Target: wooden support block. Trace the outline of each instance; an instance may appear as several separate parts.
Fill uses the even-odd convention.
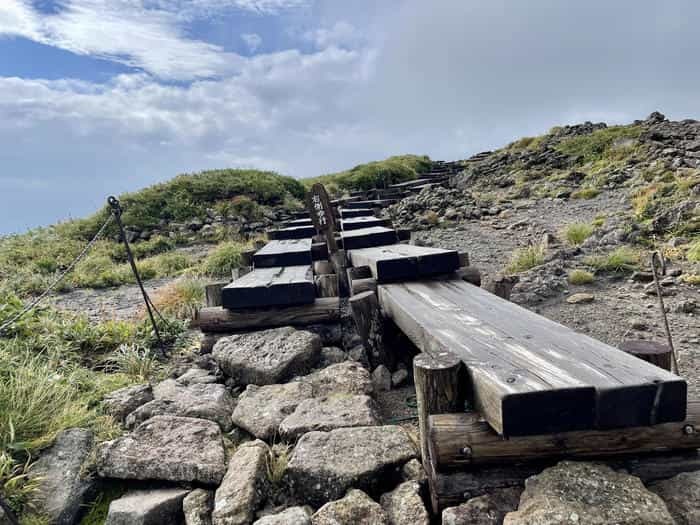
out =
[[[300,226],[298,227],[291,227],[268,231],[268,238],[271,240],[278,240],[297,239],[312,238],[316,233],[314,226]]]
[[[379,283],[383,283],[414,279],[440,274],[447,274],[459,269],[459,257],[457,251],[398,244],[388,246],[374,247],[350,251],[350,260],[354,266],[369,266],[375,279]]]
[[[619,349],[661,368],[668,371],[672,371],[672,352],[670,348],[667,344],[644,340],[627,340],[620,344]]]
[[[470,266],[470,261],[469,254],[466,252],[461,251],[463,252],[459,252],[459,267],[461,268]]]
[[[399,228],[397,229],[396,230],[398,239],[400,242],[409,241],[410,241],[411,237],[411,230],[406,228]]]
[[[507,463],[552,458],[572,457],[581,458],[668,451],[682,449],[696,449],[700,447],[700,400],[688,401],[688,414],[685,421],[622,429],[592,430],[531,436],[515,437],[505,439],[494,432],[478,414],[473,412],[436,415],[429,418],[428,432],[431,457],[438,470],[461,468],[477,464]]]
[[[368,291],[352,296],[349,301],[354,321],[359,335],[367,352],[371,367],[374,368],[380,364],[384,364],[393,370],[394,363],[388,354],[384,342],[384,323],[376,294]]]
[[[338,288],[338,276],[335,274],[324,274],[315,276],[315,284],[317,297],[339,297]]]
[[[350,281],[358,279],[362,279],[371,278],[372,274],[370,268],[367,266],[352,266],[347,269],[347,274]]]
[[[221,334],[207,333],[203,333],[200,342],[200,354],[203,355],[211,353],[215,344],[223,335]]]
[[[356,217],[374,217],[375,215],[374,210],[370,208],[366,208],[350,209],[342,208],[339,210],[340,218],[345,219]]]
[[[275,240],[269,242],[261,249],[256,252],[253,258],[254,268],[263,268],[308,265],[312,264],[311,247],[311,239],[305,239]]]
[[[350,282],[350,295],[354,296],[361,293],[370,291],[376,293],[377,289],[377,282],[374,278],[370,278],[360,279],[356,279]]]
[[[346,251],[379,246],[396,244],[398,241],[395,230],[379,226],[375,227],[354,230],[341,233],[341,238],[343,242],[343,247]]]
[[[245,330],[257,330],[282,326],[301,326],[320,323],[336,322],[340,319],[339,304],[339,298],[318,298],[312,304],[274,308],[242,310],[228,310],[221,307],[202,308],[193,324],[205,332],[216,333],[227,333]]]
[[[257,250],[247,250],[241,253],[241,266],[244,267],[251,267],[253,266],[253,262],[254,256]]]
[[[327,244],[324,239],[324,241],[319,243],[314,242],[311,247],[312,259],[313,261],[317,261],[328,260],[329,254]]]
[[[347,266],[347,260],[345,251],[341,249],[330,254],[330,261],[334,268],[335,272],[339,277],[339,295],[346,298],[349,294],[349,284],[347,278],[347,274],[346,270]]]
[[[267,307],[312,304],[315,298],[315,289],[310,265],[306,266],[293,266],[255,269],[252,273],[248,274],[225,286],[222,291],[222,304],[225,308],[233,309],[265,308]]]
[[[387,219],[383,219],[375,217],[357,217],[355,218],[341,219],[341,231],[349,231],[378,226],[391,227],[391,221]]]
[[[206,304],[208,307],[221,306],[222,304],[222,288],[229,284],[228,280],[222,282],[218,282],[205,285],[205,290]]]
[[[320,260],[322,261],[317,261],[313,263],[314,269],[314,274],[317,275],[333,274],[335,272],[333,264],[329,261],[325,260]]]

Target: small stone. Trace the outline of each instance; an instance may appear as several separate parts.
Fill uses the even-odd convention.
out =
[[[366,494],[360,490],[350,489],[344,498],[324,504],[312,517],[311,520],[312,525],[390,525],[387,517],[381,506],[374,501]]]
[[[630,277],[632,281],[648,283],[653,281],[653,275],[651,272],[635,271]]]
[[[577,293],[573,294],[566,299],[566,302],[570,304],[580,304],[589,303],[595,300],[595,295],[588,293]]]
[[[631,329],[641,331],[645,331],[649,329],[649,327],[646,321],[642,319],[634,319],[631,323],[630,325]]]
[[[240,445],[229,462],[227,472],[220,486],[216,491],[212,521],[212,525],[249,525],[253,520],[254,514],[260,504],[266,497],[269,483],[266,476],[267,460],[269,449],[264,442],[258,440]]]
[[[283,512],[266,516],[254,522],[254,525],[311,525],[311,510],[307,507],[296,506],[285,509]]]
[[[314,397],[321,397],[328,396],[332,394],[371,395],[373,390],[369,372],[357,362],[353,361],[347,361],[330,366],[324,369],[296,379],[311,384]]]
[[[391,379],[391,383],[394,388],[401,386],[408,378],[408,371],[404,368],[400,368],[392,374]]]
[[[667,270],[667,274],[671,277],[678,277],[682,275],[684,271],[680,268],[676,267],[675,268],[671,268]]]
[[[674,306],[674,311],[677,313],[684,313],[689,314],[694,313],[697,308],[697,303],[692,300],[686,300],[679,303]]]
[[[676,280],[673,277],[669,276],[664,278],[659,282],[660,285],[665,287],[668,286],[672,286],[676,284]]]
[[[189,491],[180,489],[161,489],[157,490],[144,490],[132,492],[111,502],[109,508],[105,525],[147,525],[182,524],[184,520],[182,502]]]
[[[342,363],[348,359],[348,355],[339,348],[337,347],[323,347],[321,351],[321,355],[320,366],[324,368],[333,364]]]
[[[218,378],[208,370],[200,368],[190,368],[175,380],[180,384],[186,386],[194,384],[209,384],[218,382]]]
[[[430,525],[430,518],[420,493],[421,488],[419,483],[415,481],[410,481],[401,484],[393,491],[382,495],[380,502],[387,516],[390,525],[400,525],[404,524],[419,525]]]
[[[462,505],[445,509],[442,514],[442,525],[501,525],[507,513],[515,511],[518,507],[521,489],[513,488],[497,489],[488,494],[472,498]]]
[[[211,525],[211,514],[213,510],[214,500],[214,492],[202,489],[196,489],[189,493],[183,500],[183,509],[186,525]]]
[[[375,391],[379,392],[388,391],[391,389],[392,379],[392,375],[388,368],[383,365],[378,365],[372,373],[372,381]]]
[[[652,483],[647,488],[659,496],[664,500],[669,511],[678,525],[695,525],[700,524],[700,471],[682,473],[668,479]]]
[[[118,421],[123,423],[129,414],[144,404],[154,399],[152,388],[150,384],[141,384],[120,389],[110,393],[103,399],[103,406],[106,413],[112,416]]]
[[[401,472],[401,481],[416,481],[422,484],[427,483],[427,475],[423,467],[420,462],[416,459],[411,459],[402,467]]]

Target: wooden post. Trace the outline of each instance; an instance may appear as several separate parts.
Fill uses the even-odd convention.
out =
[[[255,253],[258,250],[248,250],[241,253],[241,266],[244,267],[252,267],[253,265],[253,257]]]
[[[377,281],[373,278],[366,278],[364,279],[356,279],[351,281],[350,288],[350,295],[353,296],[357,295],[361,293],[370,291],[375,293],[377,290]]]
[[[216,343],[220,338],[225,336],[225,334],[217,333],[219,334],[204,332],[200,342],[200,354],[203,355],[212,353],[213,348]]]
[[[333,265],[328,261],[315,261],[314,264],[314,274],[317,275],[333,274],[334,270]]]
[[[337,250],[329,254],[330,260],[335,269],[335,273],[340,277],[339,282],[339,295],[346,298],[349,294],[349,284],[347,278],[346,268],[347,266],[346,255],[344,250]]]
[[[392,371],[395,363],[388,354],[384,342],[384,323],[376,293],[368,291],[353,296],[349,300],[354,321],[367,353],[372,369],[380,364],[384,364]]]
[[[205,286],[206,306],[210,307],[221,306],[222,304],[222,288],[228,284],[228,282],[215,282],[217,283],[212,283]]]
[[[330,273],[332,274],[324,274],[315,276],[315,282],[317,297],[338,297],[338,275]]]
[[[466,252],[459,252],[459,262],[460,268],[467,267],[471,266],[470,265],[470,261],[469,254]]]
[[[672,368],[672,351],[668,345],[656,342],[643,340],[627,340],[620,344],[619,348],[625,352],[666,370],[671,372]]]

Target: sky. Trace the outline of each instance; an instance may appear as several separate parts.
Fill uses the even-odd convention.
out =
[[[346,169],[360,163],[406,153],[426,154],[435,159],[452,160],[501,146],[521,136],[541,134],[553,126],[590,120],[625,124],[657,110],[676,120],[700,116],[700,2],[689,0],[590,0],[583,2],[556,0],[334,0],[0,0],[0,235],[83,215],[102,207],[108,195],[136,190],[182,173],[229,167],[260,168],[302,178]]]

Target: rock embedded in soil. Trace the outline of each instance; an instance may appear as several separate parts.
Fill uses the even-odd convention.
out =
[[[592,525],[608,525],[612,523],[623,525],[673,525],[674,521],[661,498],[645,488],[639,478],[626,474],[616,472],[609,467],[601,464],[581,462],[563,461],[557,465],[546,469],[541,473],[526,479],[525,489],[521,496],[518,511],[507,513],[503,525],[553,525],[586,523]]]
[[[307,507],[296,506],[288,508],[281,512],[263,517],[256,521],[255,521],[253,525],[311,525],[311,510]]]
[[[378,409],[373,399],[365,395],[334,394],[328,397],[309,399],[302,401],[296,408],[292,414],[286,417],[279,427],[280,434],[284,439],[293,440],[310,431],[329,431],[337,428],[350,427],[375,426],[381,423],[378,413]]]
[[[75,428],[65,430],[59,433],[51,447],[43,451],[30,471],[30,477],[39,483],[34,505],[40,513],[50,519],[51,523],[62,525],[77,522],[79,517],[85,509],[84,507],[96,493],[96,480],[81,476],[81,469],[93,446],[93,433],[88,430]]]
[[[415,459],[411,459],[402,467],[401,472],[401,481],[416,481],[423,485],[423,484],[427,483],[427,475],[424,469],[419,460]]]
[[[138,408],[154,399],[152,388],[150,384],[141,384],[120,389],[110,393],[103,399],[103,406],[106,413],[123,423],[128,415]]]
[[[398,370],[391,375],[391,384],[394,389],[400,386],[407,380],[409,375],[407,369],[403,368],[399,368]]]
[[[211,514],[213,510],[214,498],[214,492],[202,489],[196,489],[189,493],[183,500],[183,509],[186,525],[211,525]]]
[[[292,414],[301,402],[312,397],[313,390],[311,384],[299,380],[291,383],[261,386],[249,385],[239,398],[232,417],[234,424],[249,432],[258,438],[266,440],[271,439],[277,432],[280,425],[286,417]]]
[[[522,490],[518,488],[495,489],[488,494],[472,498],[465,503],[458,506],[445,509],[442,513],[442,525],[501,525],[507,513],[514,511],[518,508],[519,501]]]
[[[388,519],[382,507],[361,490],[352,489],[348,491],[346,496],[341,499],[327,503],[320,508],[311,518],[311,525],[389,525]]]
[[[234,335],[222,338],[214,346],[213,355],[226,375],[234,379],[238,384],[245,385],[251,384],[264,385],[279,383],[289,379],[293,376],[309,372],[319,359],[321,352],[321,340],[319,336],[310,332],[288,327]]]
[[[158,386],[154,389],[155,399],[143,405],[130,414],[126,420],[127,427],[131,428],[156,415],[169,415],[205,419],[218,423],[225,433],[232,428],[231,414],[234,408],[234,401],[224,384],[193,384],[189,386],[172,386],[169,379],[167,388]]]
[[[221,431],[217,424],[207,420],[173,416],[155,416],[137,427],[131,434],[100,444],[97,449],[96,460],[97,472],[101,477],[123,479],[152,480],[161,480],[177,482],[197,482],[209,485],[218,485],[223,478],[226,470],[224,450]]]
[[[210,384],[219,382],[219,378],[210,371],[202,368],[190,368],[183,374],[179,376],[176,380],[179,384],[186,386],[194,384]]]
[[[570,304],[581,304],[588,303],[592,302],[595,298],[594,294],[586,293],[577,293],[573,294],[566,299],[566,302]]]
[[[382,392],[391,390],[392,380],[392,375],[388,368],[384,365],[378,365],[374,370],[371,375],[373,385],[376,392]]]
[[[321,353],[321,359],[319,363],[322,368],[335,364],[342,363],[348,359],[348,355],[339,348],[337,347],[323,347]]]
[[[695,472],[681,473],[671,478],[653,483],[648,486],[648,489],[661,497],[664,501],[670,513],[673,517],[678,525],[693,525],[700,524],[700,470]]]
[[[166,524],[179,525],[184,523],[184,517],[182,503],[189,491],[180,489],[160,489],[156,490],[142,490],[129,493],[122,497],[111,502],[105,525],[159,525]]]
[[[255,512],[261,503],[267,496],[269,483],[267,479],[267,461],[269,450],[268,446],[259,440],[240,445],[230,460],[226,474],[220,486],[216,491],[212,521],[212,525],[248,525],[253,522]]]
[[[418,525],[430,525],[430,518],[420,493],[421,489],[420,484],[415,481],[410,481],[401,484],[391,492],[382,495],[380,502],[387,516],[390,525],[401,525],[405,524]]]
[[[299,440],[287,467],[286,477],[293,491],[312,505],[319,505],[341,497],[351,487],[360,488],[374,494],[385,487],[388,482],[399,478],[399,468],[407,461],[415,457],[416,453],[413,442],[403,428],[396,426],[370,427],[343,428],[325,432],[309,432]]]
[[[308,383],[312,386],[314,397],[324,397],[332,394],[369,395],[373,394],[373,388],[369,373],[360,363],[353,361],[345,361],[345,362],[329,366],[321,370],[297,379],[299,380]]]

